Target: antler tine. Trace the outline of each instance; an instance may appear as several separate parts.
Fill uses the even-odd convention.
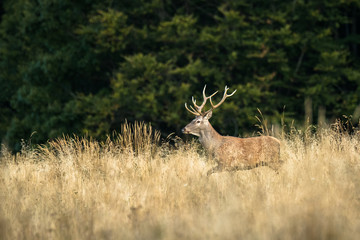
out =
[[[229,89],[226,85],[225,88],[224,94],[221,101],[217,104],[214,106],[210,95],[210,102],[212,106],[212,109],[210,110],[212,110],[218,107],[224,102],[226,98],[231,96],[238,90],[236,90],[230,94],[227,94],[227,92]]]
[[[195,101],[194,97],[192,97],[192,101],[194,106],[195,107],[197,112],[201,113],[201,111],[206,102],[207,98],[206,100],[205,92],[206,86],[205,84],[203,91],[203,95],[204,99],[203,105],[202,103],[199,107],[196,103],[196,99]]]
[[[193,108],[191,107],[193,106],[190,106],[191,110],[188,108],[186,103],[185,102],[185,107],[187,110],[188,111],[193,114],[197,116],[201,115],[199,114],[201,113],[199,113]]]
[[[198,106],[196,104],[196,101],[192,95],[192,102],[194,106]]]
[[[206,97],[205,89],[206,91],[206,86],[205,84],[203,91],[203,99],[204,99],[202,104],[199,107],[196,103],[196,100],[193,99],[194,108],[195,107],[197,112],[201,114],[202,110],[206,103],[209,98],[211,101],[211,97],[215,95],[218,91],[217,91],[211,95],[212,96]]]
[[[194,107],[190,105],[190,109],[195,112],[197,112],[197,110],[193,108]],[[201,114],[200,112],[199,114]]]

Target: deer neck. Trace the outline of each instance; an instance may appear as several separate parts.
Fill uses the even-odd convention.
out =
[[[220,142],[222,137],[212,126],[209,122],[208,125],[208,127],[201,131],[200,130],[199,140],[200,142],[206,150],[212,152],[216,149]]]

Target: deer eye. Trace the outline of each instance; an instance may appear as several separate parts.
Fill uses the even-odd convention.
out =
[[[200,123],[202,121],[198,120],[197,119],[196,123]]]

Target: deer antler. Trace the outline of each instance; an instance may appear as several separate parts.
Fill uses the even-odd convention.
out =
[[[227,91],[230,89],[226,86],[225,85],[225,90],[221,101],[217,104],[214,106],[211,98],[210,97],[210,102],[212,106],[213,107],[209,110],[207,112],[211,111],[216,108],[220,106],[225,100],[228,97],[232,96],[237,90],[234,90],[234,92],[230,94],[227,94]]]
[[[217,91],[210,96],[208,98],[205,93],[206,87],[206,85],[205,84],[203,91],[203,102],[200,106],[196,104],[196,101],[193,96],[192,98],[192,102],[194,106],[190,106],[191,109],[188,108],[186,102],[185,104],[185,108],[191,113],[197,116],[202,115],[202,110],[206,103],[209,98],[211,101],[211,97],[215,95],[218,91]]]
[[[202,115],[200,113],[196,112],[196,110],[191,106],[190,105],[191,110],[187,107],[187,103],[185,103],[185,108],[191,113],[197,116]]]
[[[236,91],[236,90],[231,94],[228,95],[226,94],[229,89],[226,85],[225,87],[225,91],[222,99],[218,104],[214,106],[211,99],[218,91],[207,97],[205,93],[206,86],[205,84],[203,91],[203,102],[199,107],[196,103],[196,101],[193,96],[192,98],[192,102],[194,106],[190,106],[191,109],[188,108],[186,102],[185,104],[185,108],[191,113],[197,116],[202,115],[203,115],[202,110],[206,103],[209,98],[212,106],[212,108],[206,112],[204,113],[209,113],[207,112],[211,111],[219,106],[224,102],[226,98],[232,96]]]

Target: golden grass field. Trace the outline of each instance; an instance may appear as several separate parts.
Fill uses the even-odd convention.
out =
[[[360,133],[350,136],[329,130],[306,137],[299,132],[282,137],[281,158],[285,162],[278,173],[266,167],[245,171],[215,173],[207,178],[206,173],[216,163],[206,157],[197,141],[186,143],[178,142],[176,147],[158,143],[159,135],[147,125],[138,124],[132,127],[127,124],[118,136],[103,143],[93,140],[65,137],[36,148],[25,147],[21,153],[14,156],[3,148],[0,158],[0,239],[360,239]]]

